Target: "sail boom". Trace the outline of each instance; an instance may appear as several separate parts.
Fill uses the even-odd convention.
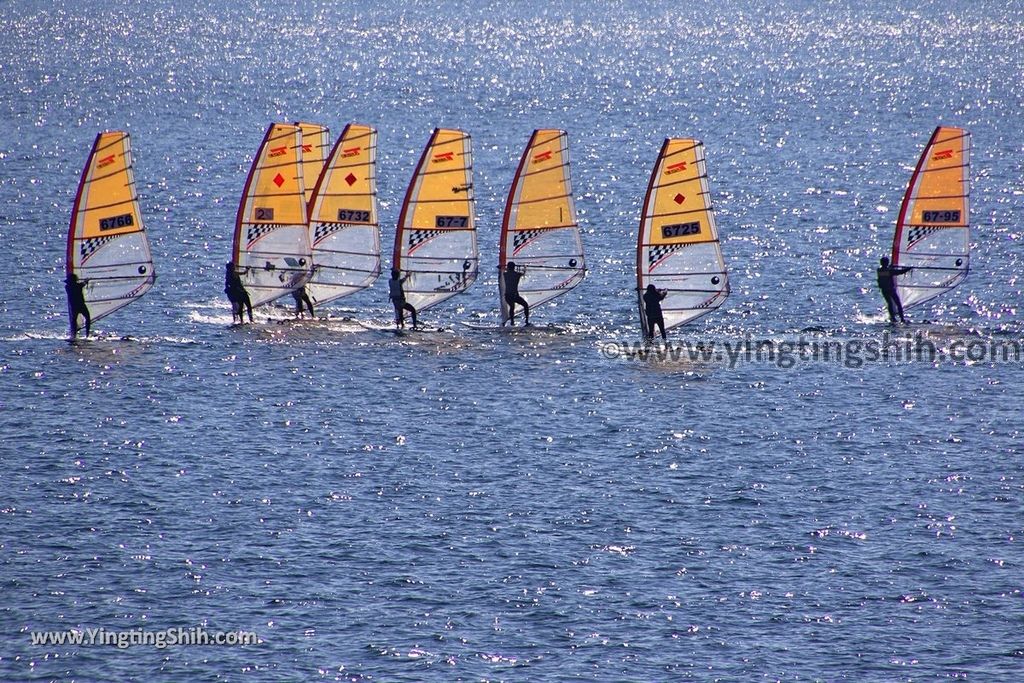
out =
[[[919,265],[914,267],[917,270],[937,270],[955,272],[959,272],[967,269],[945,267],[943,266]],[[934,256],[957,256],[957,254],[931,254]],[[919,286],[929,286],[924,284],[923,284]]]
[[[124,267],[136,267],[142,265],[148,265],[150,261],[126,261],[110,266],[84,266],[79,269],[80,278],[83,275],[93,280],[135,279],[139,276],[131,274],[113,275],[108,276],[93,274],[95,272],[105,272],[109,271],[118,272]]]

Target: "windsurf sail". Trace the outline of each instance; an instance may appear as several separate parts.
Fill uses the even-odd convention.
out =
[[[924,303],[957,286],[966,278],[969,268],[969,241],[970,133],[960,128],[939,126],[935,129],[913,173],[902,203],[894,236],[891,261],[894,266],[914,268],[908,273],[897,276],[897,290],[904,309]]]
[[[308,214],[304,191],[301,129],[295,125],[274,123],[269,126],[249,173],[237,214],[233,246],[233,263],[255,306],[271,301],[301,286],[308,280],[312,262],[308,231]]]
[[[508,307],[505,301],[505,279],[501,275],[510,261],[521,269],[525,267],[518,291],[531,308],[565,293],[580,283],[585,275],[584,253],[576,218],[570,175],[568,136],[564,130],[534,130],[523,153],[507,199],[502,226],[499,253],[499,288],[503,322],[508,319]]]
[[[314,268],[312,278],[307,286],[307,292],[314,302],[321,304],[358,291],[371,285],[380,274],[380,247],[376,187],[376,129],[366,125],[348,124],[335,144],[315,188],[310,206],[310,231]]]
[[[478,272],[478,256],[475,227],[471,145],[470,136],[461,130],[435,128],[423,152],[410,183],[400,213],[393,254],[393,266],[403,276],[406,301],[419,310],[429,308],[467,289],[476,279]]]
[[[710,199],[703,144],[696,139],[665,139],[652,173],[644,203],[637,246],[637,293],[641,320],[645,336],[649,334],[642,295],[649,284],[668,292],[661,304],[666,329],[671,329],[707,314],[721,306],[729,295],[729,285]]]
[[[66,272],[86,281],[84,291],[86,303],[94,322],[135,301],[153,286],[156,275],[140,209],[134,176],[129,133],[111,130],[97,135],[82,174],[73,207],[67,244]]]
[[[297,122],[293,124],[301,129],[303,179],[305,200],[310,207],[313,191],[325,165],[326,159],[330,148],[328,128],[319,124],[304,122]]]

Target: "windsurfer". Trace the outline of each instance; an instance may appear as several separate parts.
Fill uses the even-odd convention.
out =
[[[76,338],[79,328],[78,323],[79,315],[85,318],[85,337],[90,336],[91,318],[85,299],[84,290],[89,280],[80,280],[74,273],[68,273],[65,282],[65,287],[68,299],[71,335],[72,339]]]
[[[659,328],[663,341],[667,341],[667,337],[662,309],[661,308],[661,302],[669,293],[665,290],[659,290],[652,284],[648,284],[642,298],[643,298],[646,320],[647,322],[645,339],[649,341],[653,339],[655,325]]]
[[[292,290],[291,294],[296,304],[296,317],[301,317],[304,305],[308,310],[311,318],[315,317],[313,305],[305,286],[304,285]]]
[[[525,325],[529,326],[529,305],[525,299],[519,294],[519,283],[525,273],[525,267],[517,267],[513,261],[509,261],[506,265],[506,271],[502,274],[504,285],[504,299],[509,308],[509,313],[508,320],[514,327],[514,321],[515,307],[517,303],[523,307],[525,318]]]
[[[877,282],[886,304],[891,323],[895,323],[897,311],[901,321],[906,324],[903,308],[896,289],[895,276],[912,271],[911,267],[890,266],[890,260],[886,257],[880,257],[880,266],[877,270]]]
[[[413,328],[417,328],[417,310],[410,304],[406,302],[403,286],[404,281],[410,276],[401,277],[400,271],[396,269],[392,269],[388,285],[389,287],[389,297],[395,309],[395,319],[396,327],[404,328],[404,313],[407,309],[412,315],[412,324]]]
[[[252,305],[249,295],[243,284],[239,275],[231,262],[225,263],[225,292],[232,306],[233,322],[237,316],[239,323],[244,322],[243,316],[243,312],[247,310],[250,323],[253,323]]]

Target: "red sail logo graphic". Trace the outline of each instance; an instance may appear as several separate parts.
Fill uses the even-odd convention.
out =
[[[687,169],[687,164],[684,160],[675,164],[666,167],[665,171],[665,175],[670,175]]]
[[[113,163],[115,159],[115,154],[110,155],[97,160],[97,168],[103,168]]]
[[[935,161],[952,159],[954,153],[953,149],[946,149],[944,150],[940,150],[935,152],[933,156],[933,160]]]
[[[269,148],[268,157],[272,158],[280,156],[286,154],[287,148],[286,146],[280,146],[280,147]]]
[[[312,144],[303,143],[302,148],[304,154],[307,154],[312,152],[313,148]]]
[[[342,158],[348,158],[354,156],[358,156],[361,152],[361,147],[359,146],[354,147],[346,148],[342,150]]]
[[[532,161],[534,163],[538,163],[550,160],[553,154],[551,150],[545,150],[535,155]]]
[[[454,153],[450,151],[434,155],[432,160],[434,163],[438,163],[452,161],[454,157]]]

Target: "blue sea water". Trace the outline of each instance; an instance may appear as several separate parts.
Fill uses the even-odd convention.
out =
[[[641,201],[660,143],[670,135],[702,138],[733,293],[723,309],[673,334],[674,340],[876,340],[887,331],[872,269],[886,251],[909,174],[936,124],[963,126],[972,132],[972,273],[960,288],[910,315],[931,341],[1020,344],[1024,205],[1024,6],[992,1],[879,2],[728,0],[716,2],[431,2],[19,0],[0,4],[0,628],[0,680],[677,681],[1024,681],[1022,366],[1021,361],[688,361],[607,354],[607,343],[636,341],[634,248]],[[576,195],[590,270],[583,285],[533,315],[538,331],[506,335],[457,325],[497,310],[493,267],[466,294],[423,315],[439,332],[398,336],[355,324],[385,322],[391,314],[383,282],[322,312],[327,320],[232,327],[221,280],[244,176],[268,121],[367,122],[379,128],[378,184],[384,245],[391,244],[402,192],[433,127],[461,127],[472,135],[482,263],[495,265],[501,212],[519,154],[534,127],[569,130]],[[128,129],[159,281],[147,297],[97,324],[97,338],[69,346],[62,278],[67,222],[81,168],[97,131]],[[237,647],[32,645],[31,632],[101,629],[111,632],[199,628],[258,633],[260,644]]]

